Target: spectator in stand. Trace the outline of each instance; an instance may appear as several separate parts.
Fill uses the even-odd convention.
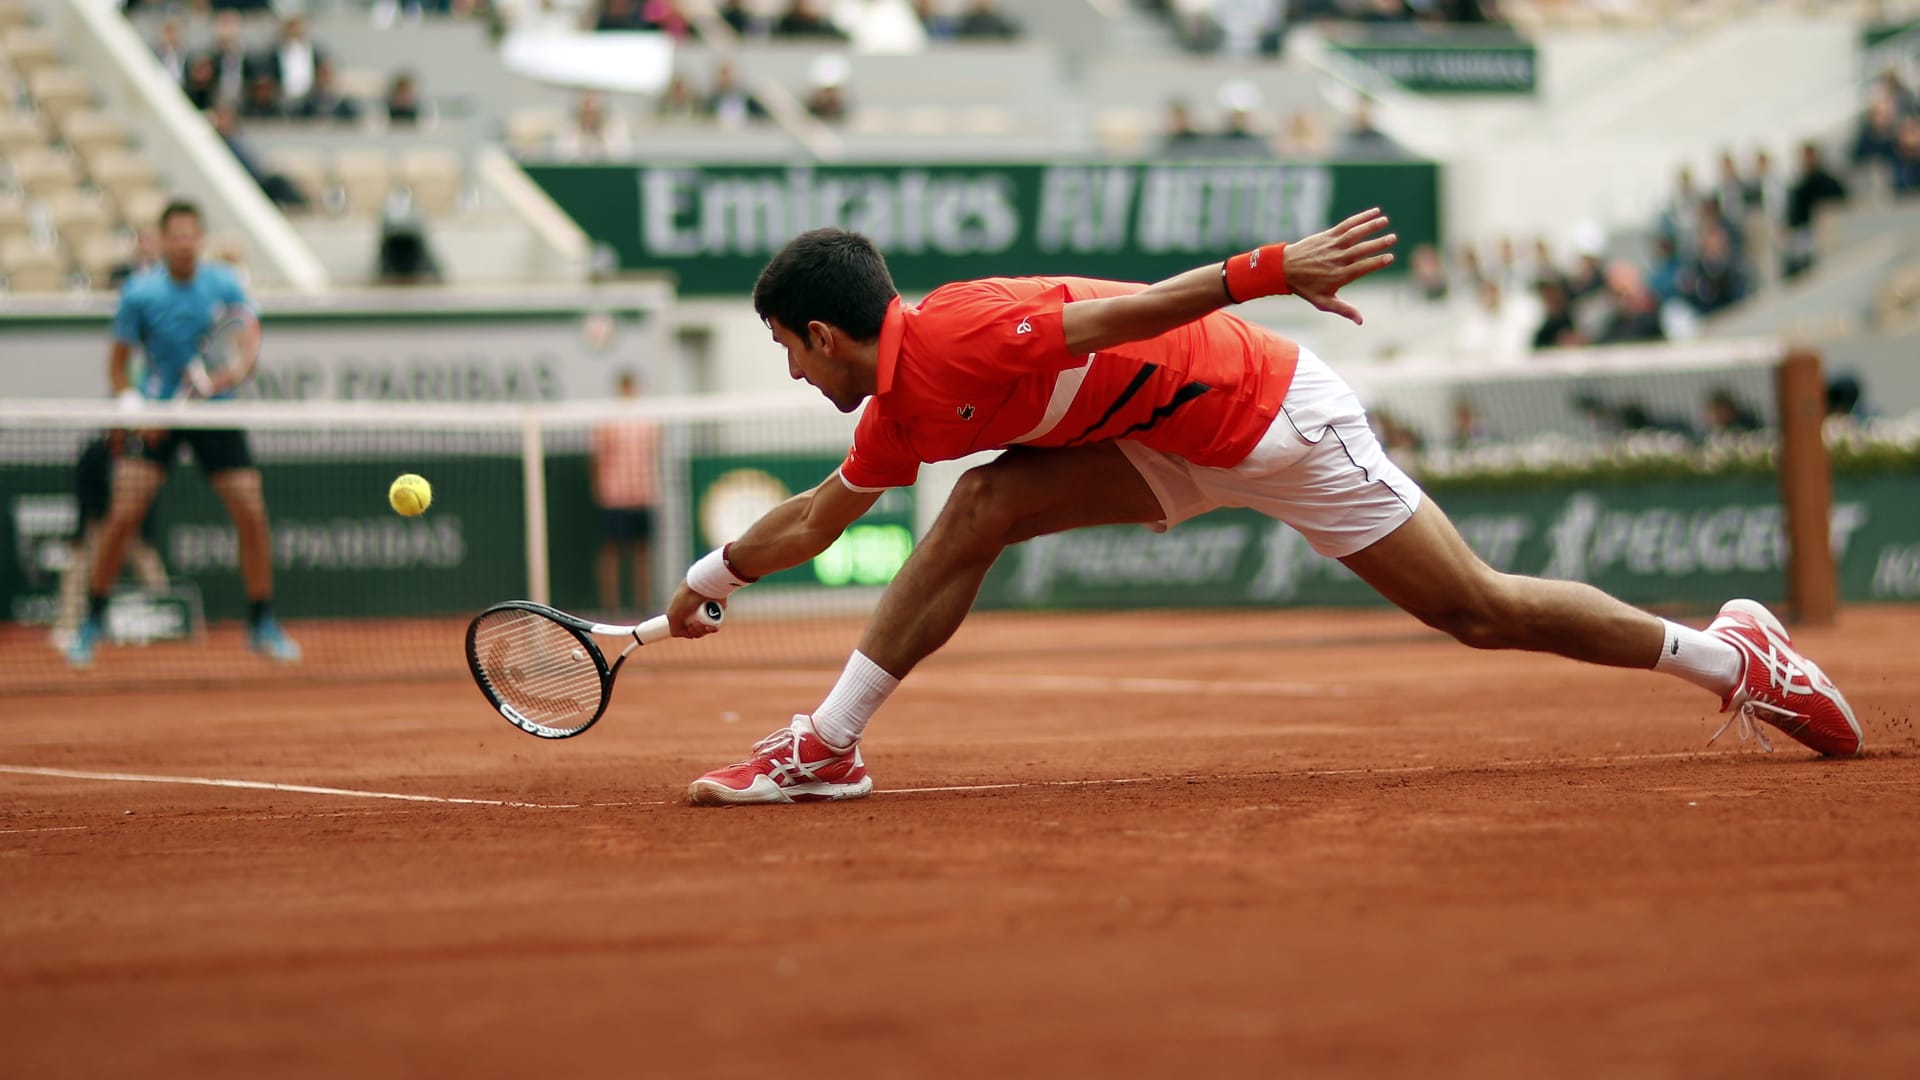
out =
[[[1488,279],[1480,284],[1476,292],[1476,301],[1456,326],[1453,347],[1454,356],[1462,360],[1474,362],[1509,362],[1524,358],[1539,319],[1527,297],[1507,298],[1496,280]]]
[[[214,58],[210,54],[193,57],[188,63],[181,91],[196,110],[204,112],[212,107],[218,98],[217,71]]]
[[[1892,161],[1895,152],[1900,116],[1894,100],[1884,91],[1876,88],[1860,118],[1849,156],[1849,162],[1857,170],[1877,169]]]
[[[1858,378],[1850,374],[1835,375],[1828,381],[1826,389],[1826,417],[1830,420],[1838,419],[1856,422],[1867,415],[1867,410],[1861,405],[1862,387]]]
[[[209,114],[211,125],[242,167],[274,202],[283,209],[300,210],[308,206],[308,197],[287,178],[266,168],[242,139],[236,110],[230,103],[217,102]]]
[[[1706,402],[1704,426],[1706,437],[1757,432],[1764,429],[1764,423],[1756,411],[1739,400],[1728,387],[1719,387],[1710,392]]]
[[[1749,216],[1760,209],[1762,200],[1757,181],[1743,176],[1735,155],[1731,150],[1725,150],[1719,160],[1719,177],[1714,194],[1718,197],[1721,209],[1736,227],[1743,226]]]
[[[1465,289],[1477,292],[1481,284],[1487,280],[1478,249],[1471,244],[1466,244],[1459,249],[1456,256],[1458,271],[1457,279]]]
[[[1542,279],[1535,285],[1544,316],[1533,334],[1533,349],[1575,346],[1581,344],[1582,340],[1571,314],[1571,304],[1564,284],[1556,279]]]
[[[739,80],[735,69],[731,63],[723,62],[716,66],[705,109],[722,127],[737,128],[765,117],[767,112],[757,99]]]
[[[1676,249],[1687,256],[1694,251],[1700,220],[1701,194],[1696,185],[1692,169],[1684,165],[1678,172],[1674,191],[1656,226],[1658,233],[1671,239]]]
[[[927,35],[921,22],[912,10],[898,0],[832,0],[830,15],[834,24],[849,30],[852,51],[863,54],[911,55],[923,51],[927,45]]]
[[[1163,153],[1173,156],[1183,156],[1196,144],[1204,140],[1205,136],[1193,124],[1190,106],[1184,99],[1172,99],[1167,103],[1163,148]]]
[[[843,57],[830,55],[818,58],[811,67],[810,76],[811,87],[803,103],[810,114],[824,122],[836,124],[845,121],[849,107],[844,87],[850,72],[848,63]]]
[[[725,0],[719,5],[718,15],[737,34],[745,38],[756,38],[765,37],[768,29],[764,21],[748,9],[746,0]]]
[[[607,32],[630,31],[642,29],[641,0],[602,0],[592,29],[597,32]]]
[[[1720,311],[1744,299],[1749,290],[1745,273],[1735,256],[1732,244],[1725,229],[1704,229],[1700,237],[1699,251],[1693,263],[1681,272],[1678,280],[1680,297],[1702,315],[1709,315]]]
[[[1787,198],[1787,188],[1785,182],[1774,172],[1771,154],[1763,148],[1755,152],[1753,163],[1751,184],[1759,195],[1761,211],[1768,222],[1776,224],[1784,220]]]
[[[1401,158],[1406,155],[1395,142],[1375,126],[1370,102],[1363,98],[1356,104],[1347,129],[1342,138],[1340,151],[1343,157],[1356,160],[1373,160]]]
[[[249,78],[246,95],[239,109],[240,117],[250,120],[275,120],[285,118],[286,113],[282,107],[280,90],[270,73],[262,68]]]
[[[1909,115],[1900,122],[1895,150],[1891,160],[1891,186],[1895,194],[1904,198],[1920,192],[1920,117]]]
[[[337,87],[334,66],[331,60],[323,55],[318,60],[315,67],[312,87],[306,95],[294,104],[291,115],[306,120],[350,123],[358,120],[360,112],[358,104],[340,94]]]
[[[1486,431],[1475,406],[1468,399],[1460,398],[1453,402],[1450,442],[1454,450],[1467,450],[1486,441]]]
[[[161,23],[158,40],[153,47],[156,58],[175,84],[184,86],[189,58],[185,41],[183,25],[178,17],[169,17]]]
[[[1444,302],[1449,296],[1449,284],[1442,260],[1436,248],[1429,244],[1422,244],[1413,249],[1410,256],[1410,283],[1416,296],[1421,300],[1430,303]]]
[[[1533,285],[1547,280],[1561,285],[1564,292],[1565,276],[1559,268],[1552,251],[1549,241],[1544,237],[1536,237],[1531,251],[1530,264],[1530,278]]]
[[[683,75],[675,75],[663,92],[655,108],[656,118],[662,121],[687,121],[703,119],[708,115],[704,103],[695,92],[690,81]]]
[[[1910,115],[1920,111],[1920,95],[1901,78],[1898,68],[1891,66],[1883,70],[1875,88],[1876,92],[1884,95],[1891,100],[1897,112],[1902,115]]]
[[[315,71],[323,55],[308,38],[305,20],[297,15],[290,15],[282,21],[277,39],[266,55],[262,68],[275,80],[285,103],[291,107],[307,96],[313,87]]]
[[[1254,114],[1262,102],[1258,88],[1249,82],[1235,80],[1222,86],[1219,92],[1220,103],[1227,115],[1226,124],[1210,148],[1216,156],[1236,158],[1268,158],[1272,156],[1271,148],[1264,137],[1254,127]]]
[[[596,91],[582,91],[576,96],[571,121],[555,136],[555,153],[564,159],[576,161],[616,160],[629,157],[633,151],[633,140],[624,119],[616,114],[609,114],[604,95]]]
[[[1680,297],[1682,292],[1684,267],[1671,237],[1656,235],[1652,241],[1653,249],[1649,264],[1647,283],[1662,303]]]
[[[789,8],[773,23],[772,36],[783,38],[821,38],[845,41],[846,35],[828,19],[816,11],[811,0],[791,0]]]
[[[953,37],[964,40],[1005,40],[1019,37],[1019,28],[996,8],[995,0],[969,0],[967,10],[954,22]]]
[[[1818,145],[1809,141],[1801,147],[1801,173],[1788,192],[1786,223],[1788,235],[1782,275],[1791,279],[1811,268],[1815,258],[1814,220],[1825,206],[1845,203],[1848,197],[1846,185],[1830,172],[1823,163]]]
[[[1314,113],[1308,108],[1296,108],[1288,116],[1281,135],[1279,151],[1282,156],[1297,159],[1320,159],[1329,156],[1332,151],[1332,141]]]
[[[392,77],[385,99],[385,109],[389,125],[396,127],[416,127],[420,124],[422,109],[416,80],[410,72],[400,71]]]
[[[209,54],[214,70],[214,101],[237,103],[242,100],[250,77],[258,65],[246,52],[243,36],[244,27],[236,10],[221,10],[214,20],[214,45]]]
[[[934,0],[913,0],[913,8],[929,41],[943,41],[952,39],[955,35],[955,20],[950,16],[939,11]]]
[[[1597,344],[1618,344],[1663,341],[1665,336],[1661,320],[1659,299],[1647,285],[1639,271],[1627,262],[1617,261],[1607,266],[1605,277],[1607,289],[1611,295],[1612,309],[1605,320],[1597,340]]]

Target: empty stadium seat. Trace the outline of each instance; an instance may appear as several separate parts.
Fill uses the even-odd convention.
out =
[[[121,219],[134,229],[157,223],[159,215],[167,200],[166,195],[155,187],[133,187],[114,194],[114,200],[119,209]]]
[[[33,198],[46,198],[72,189],[79,184],[80,169],[68,155],[44,147],[8,156],[18,185]]]
[[[29,79],[34,72],[59,64],[58,42],[50,32],[30,27],[16,27],[0,34],[0,53],[4,53],[16,71]]]
[[[524,155],[538,155],[546,153],[565,122],[563,115],[558,109],[527,108],[514,110],[506,119],[506,141],[512,153]]]
[[[0,245],[10,240],[25,238],[31,234],[32,222],[24,199],[17,195],[0,193]]]
[[[453,151],[436,148],[421,148],[408,151],[402,158],[401,176],[411,193],[417,210],[430,217],[448,215],[456,210],[462,183],[461,161]]]
[[[116,117],[97,110],[80,110],[67,114],[60,122],[62,140],[83,160],[92,161],[106,151],[127,149],[129,140],[125,126]]]
[[[323,201],[325,194],[331,186],[325,159],[319,152],[305,149],[283,149],[274,151],[270,158],[272,170],[284,176],[311,199],[317,202]]]
[[[117,202],[121,201],[123,192],[156,187],[158,183],[157,173],[152,165],[141,156],[130,151],[104,151],[89,161],[89,171],[94,184],[112,196]]]
[[[77,251],[76,262],[80,269],[86,273],[94,289],[104,289],[109,287],[113,270],[131,259],[134,249],[133,241],[124,234],[113,234],[93,238]]]
[[[39,110],[58,124],[68,115],[92,107],[94,98],[91,80],[83,71],[64,67],[47,67],[34,72],[28,79],[28,91]]]
[[[6,276],[8,291],[14,293],[45,293],[67,291],[71,286],[66,261],[58,250],[30,239],[13,239],[0,244],[0,272]]]
[[[98,195],[74,191],[54,196],[45,202],[51,224],[69,250],[78,252],[86,241],[114,233],[117,225],[112,211]]]
[[[390,188],[390,172],[387,154],[379,150],[344,150],[335,157],[334,170],[346,197],[351,213],[370,217],[379,213]]]
[[[0,158],[11,158],[30,150],[42,148],[47,144],[48,137],[41,121],[35,114],[28,112],[10,112],[0,109]]]

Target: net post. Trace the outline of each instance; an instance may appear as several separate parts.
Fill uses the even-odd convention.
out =
[[[1789,610],[1794,621],[1802,625],[1825,626],[1833,624],[1838,608],[1837,573],[1830,541],[1832,478],[1822,430],[1827,405],[1820,355],[1808,345],[1790,347],[1776,374],[1781,437],[1778,471],[1787,543],[1787,590]]]
[[[522,456],[528,599],[541,604],[551,604],[550,591],[544,448],[544,430],[537,412],[528,409],[522,421]]]

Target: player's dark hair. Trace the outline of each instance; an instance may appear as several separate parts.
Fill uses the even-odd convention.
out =
[[[766,265],[756,282],[753,295],[754,307],[763,320],[773,320],[805,338],[808,323],[818,320],[838,328],[860,343],[877,340],[888,306],[898,294],[883,257],[867,237],[838,228],[827,227],[810,230],[794,238]]]
[[[186,199],[173,199],[165,204],[158,218],[158,224],[164,230],[173,217],[181,215],[192,216],[196,221],[204,222],[204,216],[196,203]]]

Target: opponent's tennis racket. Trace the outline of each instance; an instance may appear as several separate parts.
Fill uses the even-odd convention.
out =
[[[223,314],[202,338],[198,350],[186,369],[186,396],[203,399],[213,397],[216,392],[214,377],[239,367],[243,362],[243,334],[248,320]]]
[[[635,626],[593,623],[532,601],[509,601],[489,607],[471,622],[466,637],[466,656],[478,687],[494,708],[513,725],[540,738],[555,739],[577,736],[593,725],[607,709],[617,671],[634,649],[672,636],[668,620],[663,614]],[[594,634],[632,638],[610,666],[593,638]],[[718,627],[724,614],[720,604],[707,600],[698,614],[702,621]]]

